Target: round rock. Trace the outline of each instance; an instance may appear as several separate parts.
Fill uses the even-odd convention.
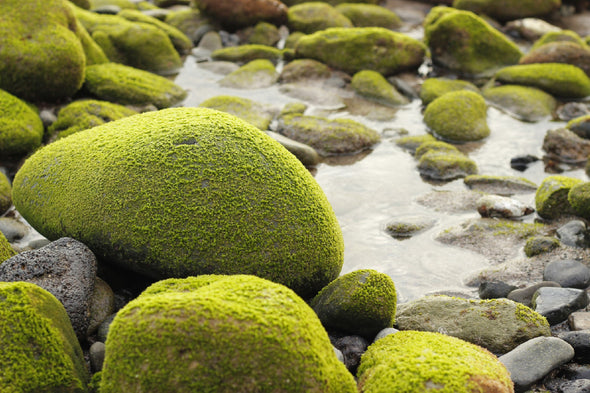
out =
[[[571,288],[586,289],[590,284],[590,269],[585,265],[577,261],[567,259],[565,260],[560,260],[551,262],[547,264],[544,271],[543,278],[546,281],[553,281],[559,283],[564,288]]]

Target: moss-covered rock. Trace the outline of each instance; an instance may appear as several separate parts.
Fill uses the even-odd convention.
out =
[[[590,76],[590,48],[586,45],[582,46],[576,43],[568,41],[559,41],[546,44],[532,50],[520,59],[519,64],[548,63],[559,63],[570,64],[578,67],[583,70],[586,74]]]
[[[492,87],[484,90],[483,95],[487,101],[491,103],[495,106],[521,120],[531,122],[537,121],[551,117],[557,106],[556,100],[549,94],[539,89],[532,87],[513,85],[502,85],[504,86]]]
[[[566,124],[566,128],[573,132],[577,135],[581,137],[586,139],[590,139],[590,114],[575,118],[571,120]]]
[[[464,154],[460,153],[434,151],[430,151],[422,155],[418,163],[418,169],[421,175],[429,179],[443,181],[448,181],[463,177],[470,175],[477,174],[478,170],[476,163]]]
[[[92,100],[81,100],[75,101],[60,109],[57,120],[48,128],[50,133],[58,133],[58,137],[64,137],[83,130],[88,129],[118,119],[136,114],[137,112],[124,106],[104,101]]]
[[[10,181],[4,173],[0,171],[0,216],[8,210],[12,204],[12,199],[11,195],[12,189]]]
[[[164,20],[165,23],[179,30],[192,40],[194,44],[197,44],[206,32],[210,30],[213,26],[209,18],[196,9],[179,9],[179,10],[168,12]]]
[[[431,102],[427,107],[424,113],[424,121],[429,128],[437,135],[446,140],[457,142],[477,141],[489,136],[490,130],[487,124],[487,106],[485,100],[480,94],[467,90],[461,90],[447,93]]]
[[[313,392],[356,393],[356,385],[352,376],[337,359],[326,333],[317,317],[307,304],[286,287],[253,276],[206,276],[165,282],[165,288],[148,289],[119,312],[111,325],[106,344],[106,355],[100,391],[104,393],[127,391],[174,391],[179,393],[247,391],[266,392]],[[138,376],[137,370],[144,370]]]
[[[293,32],[286,38],[284,46],[287,49],[295,49],[296,45],[300,38],[306,35],[305,33],[301,32]]]
[[[83,81],[86,61],[84,51],[76,31],[76,20],[71,11],[69,3],[62,0],[4,0],[1,5],[3,21],[0,25],[0,35],[2,42],[0,49],[0,88],[9,92],[22,99],[34,101],[63,99],[71,96],[79,90]]]
[[[275,67],[270,60],[262,59],[254,60],[244,65],[237,70],[232,72],[219,81],[220,86],[243,89],[250,89],[263,88],[271,86],[278,81],[279,75],[276,71]]]
[[[575,214],[583,218],[588,219],[590,218],[590,182],[583,182],[573,185],[569,191],[567,198],[569,203],[573,210]]]
[[[391,106],[395,107],[409,103],[409,100],[404,96],[379,73],[375,71],[367,70],[356,72],[351,81],[351,88],[359,95],[370,100],[386,106]]]
[[[329,28],[344,28],[353,27],[352,22],[345,16],[339,12],[332,6],[324,2],[308,2],[290,7],[287,14],[288,18],[287,24],[290,30],[295,31],[300,31],[304,33],[309,34]]]
[[[38,114],[23,101],[5,91],[0,90],[0,157],[21,157],[33,151],[41,145],[44,130],[42,122]]]
[[[87,392],[86,384],[89,378],[81,348],[75,335],[64,307],[53,295],[36,285],[23,282],[0,282],[0,345],[2,349],[0,353],[0,392]]]
[[[282,55],[279,49],[264,45],[258,45],[252,44],[250,45],[243,45],[235,47],[228,47],[216,50],[211,55],[212,59],[222,61],[240,62],[245,63],[259,59],[266,59],[271,61],[274,63],[278,62]]]
[[[532,64],[518,65],[506,67],[498,71],[495,76],[496,80],[503,83],[514,84],[536,87],[558,97],[573,98],[582,98],[590,95],[590,78],[585,74],[583,70],[573,65],[556,63],[544,63],[542,64]]]
[[[401,137],[395,141],[396,145],[401,147],[406,150],[410,151],[413,155],[417,149],[423,144],[429,142],[436,142],[437,140],[430,134],[424,134],[422,135]]]
[[[537,40],[536,40],[531,48],[531,52],[542,46],[550,43],[561,42],[569,42],[577,45],[583,47],[587,46],[586,45],[585,41],[575,32],[571,30],[561,30],[557,31],[550,31],[544,34]]]
[[[296,82],[301,80],[318,79],[322,79],[329,78],[332,73],[329,67],[318,61],[310,59],[297,59],[285,65],[282,70],[279,78],[281,82],[286,83]]]
[[[320,155],[327,156],[341,154],[353,154],[370,148],[380,141],[380,135],[376,131],[350,119],[330,119],[318,116],[310,116],[299,114],[290,114],[282,117],[279,121],[278,132],[292,139],[311,146],[318,151]]]
[[[363,269],[346,274],[333,281],[319,292],[312,300],[310,304],[318,316],[324,327],[351,334],[364,336],[371,341],[381,329],[393,326],[397,302],[397,297],[394,283],[388,275],[369,269]]]
[[[465,75],[488,75],[502,67],[518,63],[522,53],[515,44],[491,26],[481,18],[469,11],[462,11],[446,7],[434,7],[424,20],[425,41],[430,50],[433,62],[447,68]]]
[[[248,39],[246,40],[248,44],[255,44],[271,46],[275,46],[280,40],[281,36],[278,28],[274,25],[270,23],[264,22],[259,22],[252,28],[247,30],[246,34]]]
[[[438,333],[411,331],[402,331],[383,338],[371,345],[362,357],[358,373],[359,393],[377,393],[394,392],[417,393],[432,391],[454,393],[486,392],[507,393],[514,392],[510,374],[504,365],[490,352],[482,348],[459,339]]]
[[[439,141],[433,141],[431,142],[427,142],[423,143],[415,150],[414,155],[416,159],[420,159],[423,155],[429,152],[449,153],[456,154],[463,154],[453,145],[445,142]]]
[[[355,27],[381,27],[389,29],[395,29],[401,27],[402,21],[396,13],[386,8],[372,4],[362,4],[350,2],[351,3],[343,3],[336,6],[336,10],[349,19]]]
[[[536,191],[538,187],[535,183],[523,177],[504,176],[476,175],[472,175],[464,178],[464,183],[468,188],[491,194],[504,195],[506,196],[515,194],[528,193]]]
[[[422,101],[424,106],[426,106],[437,98],[447,93],[462,90],[469,90],[478,93],[479,89],[472,83],[467,81],[444,78],[428,78],[423,83],[420,89],[420,98]]]
[[[114,6],[118,7],[123,10],[126,9],[132,9],[136,11],[137,7],[133,1],[129,0],[89,0],[91,5],[92,10],[103,8],[103,7]]]
[[[110,61],[102,49],[92,38],[89,33],[84,26],[80,21],[76,19],[76,26],[77,32],[85,54],[86,60],[86,66],[91,65],[105,63]]]
[[[84,89],[99,99],[126,105],[139,105],[152,104],[159,108],[165,108],[176,104],[186,98],[187,92],[179,86],[166,78],[144,71],[116,63],[107,63],[87,67]]]
[[[273,118],[273,110],[268,106],[246,98],[234,96],[216,96],[203,101],[200,105],[201,107],[218,110],[235,116],[253,125],[261,130],[267,130]]]
[[[84,9],[90,9],[91,5],[90,4],[90,0],[68,0],[77,6]]]
[[[483,14],[500,21],[505,21],[526,18],[541,17],[545,16],[558,9],[561,5],[561,0],[521,0],[517,2],[509,0],[454,0],[452,6],[455,8],[474,12],[479,14]]]
[[[198,0],[195,5],[202,11],[219,22],[225,27],[231,30],[254,25],[259,22],[264,21],[278,25],[285,24],[287,17],[288,8],[280,0]]]
[[[336,6],[343,3],[362,3],[373,4],[373,5],[377,4],[381,1],[379,0],[321,0],[333,6]],[[315,1],[313,0],[284,0],[283,3],[290,7],[291,6],[311,1]]]
[[[16,255],[16,253],[2,232],[0,232],[0,264],[15,255]]]
[[[313,296],[324,286],[338,276],[342,265],[343,243],[337,220],[324,194],[311,175],[296,158],[264,133],[234,116],[204,108],[175,108],[128,117],[59,140],[43,148],[27,160],[16,175],[13,185],[13,199],[17,209],[33,227],[50,239],[68,236],[79,239],[100,258],[155,277],[178,277],[208,273],[231,274],[243,273],[252,274],[285,284],[303,296]]]
[[[554,250],[560,246],[560,242],[557,238],[553,237],[545,236],[534,236],[527,239],[524,248],[525,255],[530,258],[531,257]]]
[[[386,225],[385,231],[394,238],[400,240],[409,238],[433,227],[436,221],[437,220],[420,217],[409,217],[397,220],[393,220]]]
[[[332,67],[340,69],[348,73],[353,74],[362,70],[374,70],[386,76],[392,75],[405,70],[415,70],[422,64],[426,49],[422,43],[408,36],[382,28],[374,27],[366,28],[332,28],[317,32],[300,38],[295,49],[297,58],[311,58],[322,62]]]
[[[544,179],[537,190],[535,196],[535,202],[537,213],[542,217],[548,219],[555,219],[562,215],[575,214],[568,200],[568,195],[572,187],[583,182],[582,180],[565,176],[555,176],[550,176]]]

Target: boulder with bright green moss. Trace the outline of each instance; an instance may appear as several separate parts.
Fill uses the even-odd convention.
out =
[[[414,154],[417,149],[423,144],[429,142],[435,142],[438,140],[430,134],[422,134],[424,135],[409,136],[405,136],[400,138],[395,141],[396,145],[400,147],[409,151]]]
[[[547,43],[532,50],[520,59],[519,64],[548,63],[561,63],[574,65],[580,68],[590,77],[590,48],[587,44],[582,46],[576,43],[569,41],[559,41]]]
[[[44,130],[42,122],[38,114],[28,105],[23,101],[9,93],[0,89],[0,157],[21,157],[33,151],[41,145]]]
[[[490,132],[487,122],[487,105],[484,99],[480,94],[467,90],[460,90],[458,91],[450,92],[436,99],[429,104],[424,112],[424,121],[429,128],[437,135],[446,140],[456,142],[464,142],[480,140],[489,136]]]
[[[463,11],[441,6],[433,8],[424,20],[424,27],[425,41],[430,50],[433,62],[444,67],[461,74],[479,76],[486,76],[491,74],[499,68],[510,65],[517,64],[522,54],[521,50],[511,41],[491,26],[483,19],[469,11]]]
[[[423,83],[420,89],[420,98],[425,106],[426,106],[437,98],[447,93],[462,90],[469,90],[478,93],[479,89],[472,83],[467,81],[444,78],[428,78]]]
[[[12,188],[11,183],[7,176],[2,172],[0,170],[0,216],[8,210],[12,204],[12,195],[11,197]]]
[[[76,19],[76,27],[80,41],[82,45],[85,54],[86,60],[86,66],[105,63],[110,61],[102,49],[94,40],[84,26],[80,21]]]
[[[177,104],[186,97],[187,92],[170,80],[146,71],[115,63],[106,63],[87,67],[84,89],[94,96],[101,100],[105,100],[124,105],[141,105],[152,104],[159,108],[166,108]]]
[[[59,110],[57,120],[47,129],[51,134],[58,133],[58,137],[65,137],[74,133],[84,130],[118,119],[136,114],[137,112],[124,106],[105,101],[91,100],[76,100]]]
[[[282,117],[279,121],[278,132],[292,139],[308,145],[317,150],[320,155],[327,156],[342,154],[353,154],[369,149],[381,140],[378,132],[360,123],[350,119],[330,119],[318,116],[311,116],[299,114],[291,114]]]
[[[165,23],[179,30],[192,40],[193,44],[198,44],[203,35],[213,27],[209,18],[196,9],[180,9],[178,10],[168,12],[164,20]]]
[[[519,303],[506,299],[471,300],[440,295],[423,297],[398,306],[396,321],[400,330],[415,330],[435,332],[442,332],[483,347],[494,353],[499,354],[508,352],[527,340],[540,336],[551,336],[549,325],[545,318],[531,309]]]
[[[409,103],[409,100],[404,96],[379,73],[375,71],[367,70],[362,70],[352,76],[351,87],[355,93],[370,100],[386,106],[391,106],[395,107]]]
[[[308,2],[290,7],[287,14],[288,20],[287,25],[291,31],[300,31],[306,34],[309,34],[329,28],[346,28],[353,27],[352,22],[345,16],[339,12],[332,6],[324,2]]]
[[[387,77],[406,70],[415,70],[422,64],[426,51],[424,44],[419,41],[404,34],[377,27],[368,27],[364,28],[332,28],[317,32],[300,38],[295,49],[296,58],[311,58],[322,62],[330,66],[352,74],[362,70],[371,70],[376,71]]]
[[[557,175],[546,177],[542,182],[536,192],[535,197],[535,202],[537,213],[542,217],[548,219],[555,219],[562,215],[574,214],[573,209],[568,200],[568,195],[572,187],[583,182],[582,180],[565,176]]]
[[[343,239],[336,217],[321,188],[301,163],[279,144],[253,126],[229,114],[204,108],[174,108],[155,112],[148,112],[107,123],[90,130],[82,131],[48,145],[29,158],[18,172],[13,183],[13,203],[26,220],[46,238],[74,237],[88,246],[98,258],[157,278],[176,277],[213,273],[224,274],[253,274],[288,286],[304,297],[311,297],[339,275],[343,261]]]
[[[440,181],[448,181],[479,173],[478,172],[477,164],[467,156],[459,152],[449,152],[432,150],[426,153],[421,156],[418,163],[418,170],[423,177],[433,180]]]
[[[228,113],[241,119],[253,125],[261,130],[267,130],[273,118],[273,108],[267,105],[259,103],[253,100],[247,98],[234,96],[214,96],[202,102],[199,107],[213,109]]]
[[[389,29],[395,29],[401,27],[402,21],[396,13],[384,7],[372,4],[362,4],[350,2],[351,3],[343,3],[336,6],[335,9],[349,19],[355,27],[381,27]]]
[[[282,70],[279,78],[280,82],[285,83],[297,82],[301,80],[320,79],[325,79],[330,77],[332,73],[329,67],[318,61],[311,59],[297,59],[285,65]]]
[[[522,121],[533,122],[551,117],[557,106],[557,101],[549,94],[537,88],[515,85],[501,85],[503,86],[492,87],[484,90],[483,93],[484,98],[493,105]]]
[[[544,236],[534,236],[527,239],[524,248],[525,255],[529,258],[540,254],[548,252],[560,247],[560,240],[554,237]]]
[[[566,124],[566,128],[573,132],[579,136],[586,139],[590,139],[590,114],[578,117],[571,120]]]
[[[91,5],[90,4],[90,0],[68,0],[77,6],[84,9],[90,9]]]
[[[111,393],[139,391],[173,391],[179,393],[206,392],[293,392],[356,393],[356,384],[353,377],[336,357],[327,334],[311,308],[292,291],[285,287],[253,276],[192,276],[184,280],[169,280],[155,284],[119,311],[110,328],[106,343],[106,355],[100,388],[101,393]]]
[[[362,356],[358,372],[359,393],[383,393],[390,392],[421,393],[430,391],[456,393],[488,392],[501,393],[513,393],[514,389],[509,372],[496,356],[485,349],[457,338],[434,332],[401,331],[384,337],[372,344]]]
[[[33,101],[64,99],[75,94],[82,85],[86,60],[83,48],[76,31],[76,19],[71,11],[69,3],[62,0],[3,0],[1,6],[3,21],[0,25],[0,35],[2,42],[0,49],[0,88],[22,99]]]
[[[262,59],[258,59],[249,62],[238,69],[232,72],[223,78],[218,82],[221,86],[242,89],[253,89],[270,87],[278,81],[279,76],[273,64],[270,60]]]
[[[0,232],[0,264],[6,260],[16,255],[16,253],[2,232]]]
[[[203,12],[230,30],[251,26],[261,21],[268,22],[278,25],[285,24],[287,17],[288,8],[280,0],[198,0],[195,5]]]
[[[558,31],[551,31],[544,34],[538,39],[536,40],[531,48],[531,52],[532,51],[542,46],[550,43],[559,42],[569,42],[577,45],[583,47],[587,46],[586,45],[585,41],[575,32],[571,30],[560,30]]]
[[[434,152],[449,153],[458,154],[462,154],[454,145],[444,142],[434,140],[436,141],[422,143],[414,152],[414,158],[419,159],[425,154],[432,151]]]
[[[240,62],[246,63],[258,59],[266,59],[276,63],[278,62],[282,55],[281,50],[270,46],[253,44],[243,45],[235,47],[228,47],[216,50],[211,55],[213,60],[223,61]]]
[[[506,21],[527,18],[536,18],[546,16],[559,9],[561,5],[561,0],[520,0],[516,2],[511,0],[454,0],[452,6],[458,9],[470,11],[479,14],[483,14],[500,21]]]
[[[538,187],[535,183],[523,177],[507,176],[477,175],[472,175],[464,178],[464,184],[471,189],[481,191],[487,193],[508,196],[515,194],[528,193],[536,191]]]
[[[495,79],[500,82],[507,84],[515,84],[536,87],[558,97],[571,98],[583,98],[590,95],[590,78],[585,74],[583,70],[575,66],[569,64],[551,63],[543,63],[541,64],[530,64],[518,65],[506,67],[498,71],[495,75]]]
[[[284,46],[285,49],[293,49],[295,48],[297,43],[301,37],[305,36],[306,34],[302,32],[291,32],[287,38],[286,38]]]
[[[83,354],[64,307],[53,295],[36,285],[23,282],[0,282],[0,346],[2,350],[0,354],[0,392],[87,392],[87,383],[89,378]]]
[[[590,219],[590,182],[581,182],[571,187],[567,197],[569,203],[573,211],[576,215],[586,219]]]
[[[350,334],[363,336],[371,341],[380,330],[393,326],[397,304],[397,298],[395,286],[391,278],[385,274],[369,269],[363,269],[346,274],[333,281],[320,291],[312,300],[310,304],[322,323],[326,328]]]
[[[246,40],[248,44],[257,44],[261,45],[274,46],[280,41],[281,37],[279,30],[276,26],[270,23],[264,22],[259,22],[252,28],[247,30],[246,34],[247,38]]]

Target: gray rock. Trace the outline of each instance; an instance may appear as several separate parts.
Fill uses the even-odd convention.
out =
[[[482,217],[518,218],[530,214],[534,212],[534,208],[515,199],[510,198],[497,195],[485,195],[477,201],[477,210]]]
[[[545,384],[545,386],[549,391],[557,393],[590,393],[590,379],[564,380],[553,380]]]
[[[561,129],[549,130],[546,135],[543,144],[543,149],[549,158],[562,162],[573,164],[586,162],[588,155],[590,155],[590,142],[586,139],[581,138],[573,132],[562,127]]]
[[[506,367],[511,374],[511,378],[514,383],[516,392],[522,392],[529,388],[531,385],[542,378],[554,369],[571,360],[574,356],[574,349],[566,341],[553,337],[537,337],[526,342],[520,345],[508,353],[498,358]]]
[[[572,220],[557,229],[557,235],[562,243],[574,247],[578,247],[585,248],[590,245],[590,239],[588,239],[587,230],[586,224],[580,220]]]
[[[89,336],[95,333],[98,329],[101,323],[110,315],[114,313],[115,309],[114,310],[115,300],[113,291],[107,283],[98,277],[96,277],[94,289],[90,302],[90,319],[87,334]]]
[[[554,325],[566,320],[572,312],[583,308],[588,305],[588,296],[586,291],[578,289],[544,287],[537,290],[532,301],[532,305],[537,312],[547,318],[550,325]]]
[[[559,283],[564,288],[571,288],[586,289],[590,284],[590,269],[585,265],[578,261],[566,259],[564,260],[553,261],[546,265],[544,272],[543,279],[546,281],[553,281]]]
[[[102,342],[106,342],[107,337],[110,326],[112,322],[116,315],[116,312],[105,319],[100,325],[97,332],[97,339]]]
[[[343,363],[344,365],[345,359],[344,361],[344,356],[340,350],[338,348],[334,347],[333,348],[335,353],[339,361]]]
[[[7,260],[0,265],[0,281],[24,281],[36,284],[51,293],[64,305],[78,338],[85,338],[88,327],[90,311],[90,301],[94,288],[97,265],[95,256],[85,245],[78,241],[70,238],[62,238],[36,250],[23,252]]]
[[[93,373],[101,371],[104,362],[105,356],[105,344],[102,342],[96,342],[91,345],[89,350],[89,354],[91,369]]]
[[[511,292],[517,288],[516,286],[508,284],[504,282],[493,282],[487,281],[481,283],[478,290],[479,297],[482,299],[488,299],[505,298]]]
[[[532,307],[532,299],[534,295],[539,288],[546,287],[560,287],[559,283],[551,282],[544,281],[521,289],[516,289],[508,294],[507,298],[516,302],[521,303],[528,307]]]
[[[355,375],[363,353],[368,349],[369,342],[362,337],[354,335],[355,336],[345,336],[334,340],[333,345],[342,352],[344,359],[344,363],[348,370]]]
[[[575,358],[583,363],[588,363],[590,360],[590,330],[585,330],[581,331],[576,331],[562,332],[557,336],[567,342],[574,348],[575,352]]]
[[[26,225],[12,217],[0,217],[0,231],[6,238],[9,242],[13,242],[21,239],[26,236],[29,231],[29,229]]]
[[[411,217],[406,217],[392,221],[387,224],[385,229],[388,234],[397,239],[407,239],[413,237],[413,236],[431,228],[435,225],[436,221],[435,219],[419,216],[413,216]]]
[[[317,165],[320,161],[320,157],[318,153],[312,147],[302,143],[293,140],[275,132],[269,131],[264,132],[278,142],[290,152],[294,155],[306,166],[313,166]]]
[[[394,328],[384,328],[386,329],[382,329],[375,337],[373,341],[374,342],[391,334],[395,334],[395,333],[399,332],[399,330]]]
[[[590,312],[582,311],[578,312],[571,313],[568,318],[568,322],[571,329],[575,331],[582,330],[590,330]]]

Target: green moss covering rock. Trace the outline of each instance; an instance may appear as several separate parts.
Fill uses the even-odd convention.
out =
[[[211,55],[213,60],[237,62],[247,63],[253,60],[262,59],[267,59],[276,64],[282,55],[279,49],[264,45],[258,45],[252,44],[250,45],[243,45],[235,47],[228,47],[216,50]]]
[[[506,67],[496,73],[495,77],[497,81],[508,84],[515,84],[536,87],[558,97],[573,98],[583,98],[590,95],[590,78],[585,74],[583,70],[573,65],[556,63],[545,63],[541,64],[529,64]]]
[[[420,98],[422,101],[424,106],[426,106],[437,98],[447,93],[462,90],[469,90],[478,93],[479,89],[472,83],[467,81],[444,78],[428,78],[423,83],[420,90]]]
[[[175,108],[136,115],[105,124],[91,130],[82,131],[44,147],[26,161],[17,174],[13,184],[13,200],[17,209],[30,224],[47,238],[74,237],[86,244],[99,258],[154,277],[179,277],[208,273],[231,274],[252,274],[285,284],[303,296],[310,297],[339,275],[343,260],[343,240],[336,218],[323,192],[311,175],[292,154],[259,130],[234,116],[204,108]]]
[[[279,133],[299,142],[306,144],[317,150],[320,155],[326,156],[342,154],[354,154],[370,148],[381,140],[379,133],[372,129],[367,127],[362,124],[350,119],[330,119],[318,116],[310,116],[299,114],[284,115],[279,121],[278,130]]]
[[[82,84],[86,61],[84,51],[76,31],[76,20],[71,11],[69,3],[62,0],[4,0],[1,5],[3,21],[0,25],[0,35],[2,42],[0,49],[0,88],[22,99],[34,101],[65,99],[78,91]]]
[[[437,141],[433,141],[431,142],[427,142],[423,143],[415,150],[414,155],[416,159],[419,159],[425,154],[432,151],[437,152],[444,153],[463,154],[453,145],[445,142]]]
[[[2,232],[0,232],[0,264],[15,255],[16,255],[16,253]]]
[[[577,135],[581,137],[586,139],[590,139],[590,114],[578,117],[571,120],[566,124],[566,128],[573,132]]]
[[[270,23],[264,22],[259,22],[252,28],[247,30],[247,44],[255,44],[271,46],[275,46],[280,40],[281,36],[278,28],[274,25]]]
[[[28,105],[23,101],[5,91],[0,90],[0,157],[21,157],[33,151],[41,145],[44,130],[42,122],[38,114]]]
[[[172,391],[180,393],[205,392],[300,392],[355,393],[357,388],[354,379],[335,355],[328,336],[317,317],[305,302],[286,287],[256,277],[238,276],[198,277],[166,283],[164,288],[149,289],[118,312],[111,326],[106,343],[106,356],[100,388],[101,393],[143,391]]]
[[[562,215],[575,214],[568,200],[568,195],[572,187],[583,182],[582,180],[565,176],[556,175],[545,178],[537,190],[535,197],[535,202],[537,213],[542,217],[548,219],[555,219]]]
[[[165,108],[177,104],[186,97],[187,92],[179,86],[167,79],[149,72],[114,63],[107,63],[87,67],[84,89],[99,99],[113,102],[124,105],[141,105],[152,104],[159,108]]]
[[[472,343],[483,347],[497,354],[509,352],[521,343],[538,336],[551,336],[549,325],[545,318],[531,309],[519,303],[506,299],[470,300],[446,296],[427,296],[399,305],[396,319],[399,330],[414,330],[436,332],[442,331],[446,334]]]
[[[167,14],[164,20],[165,23],[179,30],[192,40],[194,44],[198,44],[203,35],[213,26],[209,18],[196,9],[180,9],[167,13]]]
[[[359,95],[370,100],[386,106],[391,106],[395,107],[409,103],[409,100],[404,96],[379,73],[375,71],[367,70],[356,72],[351,81],[351,88]]]
[[[247,98],[232,96],[216,96],[203,101],[200,105],[201,107],[218,110],[235,116],[253,125],[261,130],[267,130],[273,118],[273,111],[270,107]]]
[[[320,79],[325,79],[330,77],[332,73],[329,67],[318,61],[310,59],[297,59],[285,65],[282,70],[279,78],[282,83],[287,83],[296,82],[301,80]]]
[[[590,76],[590,48],[586,45],[582,46],[576,43],[569,41],[559,41],[546,44],[532,50],[520,59],[519,64],[546,63],[559,63],[570,64],[578,67],[583,70],[586,74]]]
[[[462,74],[478,76],[489,75],[499,68],[518,63],[522,53],[515,44],[491,26],[481,18],[469,11],[462,11],[446,7],[434,7],[424,20],[424,27],[425,41],[430,50],[432,59],[434,63]]]
[[[534,236],[527,239],[524,249],[525,255],[530,258],[531,257],[554,250],[560,246],[560,240],[554,237],[544,236]]]
[[[526,18],[531,18],[547,16],[552,12],[559,9],[561,5],[561,0],[521,0],[517,2],[510,0],[454,0],[452,4],[454,8],[470,11],[480,14],[484,14],[499,21],[505,21]]]
[[[581,182],[571,187],[568,194],[567,198],[569,203],[573,210],[576,215],[586,219],[590,219],[590,182]]]
[[[485,138],[490,135],[490,130],[487,124],[487,106],[485,100],[480,94],[467,90],[461,90],[447,93],[436,99],[429,104],[424,112],[424,122],[435,134],[448,141],[461,142],[476,141]]]
[[[478,170],[476,163],[464,154],[458,153],[439,151],[433,150],[422,155],[418,163],[418,170],[423,177],[433,180],[442,181],[448,181],[476,174]]]
[[[81,100],[75,101],[60,109],[57,119],[48,129],[51,134],[58,133],[58,137],[64,137],[83,130],[88,129],[118,119],[136,114],[137,112],[124,106],[104,101],[92,100]]]
[[[10,181],[4,173],[0,171],[0,216],[8,210],[12,204],[12,200],[11,193],[12,189]]]
[[[483,95],[488,102],[502,110],[505,111],[520,120],[531,122],[539,121],[543,119],[551,118],[551,117],[557,106],[557,101],[549,94],[539,89],[532,87],[513,85],[502,85],[504,86],[492,87],[484,90]]]
[[[80,41],[82,45],[85,54],[86,60],[86,66],[90,65],[106,63],[110,61],[102,49],[92,38],[84,26],[80,21],[76,19],[76,27]]]
[[[0,346],[2,350],[0,354],[0,392],[87,392],[86,384],[89,378],[84,359],[83,354],[64,307],[53,295],[36,285],[23,282],[0,282]]]
[[[358,3],[377,4],[381,1],[379,0],[321,0],[333,6],[336,6],[343,3]],[[283,3],[290,7],[291,6],[311,1],[314,1],[312,0],[284,0]]]
[[[368,27],[366,28],[332,28],[317,32],[300,38],[295,49],[297,58],[311,58],[322,62],[330,66],[352,74],[362,70],[374,70],[385,76],[393,75],[405,70],[415,70],[422,64],[426,49],[421,42],[403,34],[377,27]]]
[[[557,31],[551,31],[544,34],[537,40],[536,40],[531,48],[531,52],[542,46],[550,43],[561,42],[569,42],[577,45],[583,47],[587,46],[586,45],[585,41],[575,32],[571,30],[561,30]]]
[[[359,393],[382,393],[391,392],[420,393],[430,391],[445,393],[462,393],[483,392],[512,393],[514,389],[508,370],[493,354],[482,348],[459,339],[438,333],[411,331],[401,331],[383,338],[372,344],[362,356],[358,374]]]
[[[295,48],[297,43],[301,37],[305,36],[306,34],[302,32],[293,32],[286,38],[284,46],[287,49],[293,49]]]
[[[116,6],[122,9],[131,9],[135,10],[138,7],[130,0],[90,0],[91,8],[92,10],[110,6]]]
[[[306,34],[309,34],[329,28],[344,28],[353,27],[352,22],[345,16],[339,12],[332,6],[324,2],[308,2],[290,7],[287,14],[288,20],[287,25],[291,31],[300,31]]]
[[[423,144],[429,142],[435,142],[438,140],[430,134],[424,134],[422,135],[401,137],[395,141],[396,145],[401,147],[409,151],[414,154],[417,149]]]
[[[249,62],[241,67],[237,70],[232,72],[220,80],[219,83],[221,86],[241,89],[253,89],[269,87],[276,83],[278,81],[279,75],[276,71],[275,67],[270,60],[262,59],[258,59]]]
[[[472,175],[464,178],[464,184],[471,189],[481,191],[487,193],[507,196],[516,194],[529,193],[536,191],[539,185],[523,177],[505,176],[477,175]]]
[[[362,4],[349,2],[351,3],[343,3],[336,6],[336,10],[349,19],[355,27],[381,27],[389,29],[395,29],[402,26],[402,21],[396,13],[386,8],[372,4]]]
[[[320,291],[312,300],[310,305],[318,316],[324,327],[351,334],[363,336],[370,340],[374,338],[378,332],[385,328],[392,327],[394,322],[397,303],[396,287],[390,277],[385,274],[369,269],[363,269],[346,274],[333,281]]]
[[[409,238],[433,227],[436,221],[437,220],[421,217],[409,217],[389,222],[385,227],[385,231],[394,238],[400,240]]]

